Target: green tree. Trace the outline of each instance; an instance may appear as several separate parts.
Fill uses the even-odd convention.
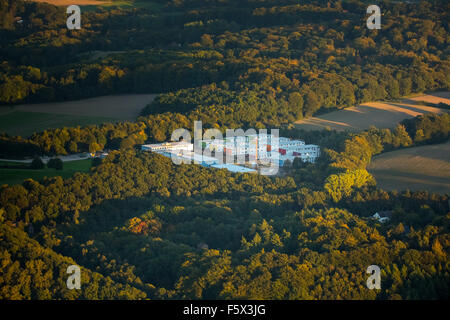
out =
[[[96,142],[92,142],[91,144],[90,142],[89,148],[89,152],[93,153],[94,152],[101,150],[101,149],[100,145]]]
[[[298,118],[303,116],[303,107],[304,103],[303,98],[301,94],[297,92],[293,92],[289,94],[289,104],[294,113]]]
[[[62,170],[63,168],[64,163],[63,162],[60,158],[53,158],[48,161],[47,166],[49,168],[53,168],[58,170]]]
[[[209,34],[203,34],[201,37],[201,44],[206,47],[212,47],[214,46],[214,42],[212,38]]]
[[[315,93],[309,90],[304,99],[304,113],[305,117],[308,117],[313,115],[315,111],[319,110],[320,104],[319,99]]]
[[[35,170],[42,169],[46,166],[45,165],[41,159],[40,157],[35,157],[32,161],[30,167],[33,169],[37,169]]]

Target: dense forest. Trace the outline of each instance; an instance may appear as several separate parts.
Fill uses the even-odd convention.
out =
[[[5,0],[0,2],[1,30],[0,54],[2,58],[0,85],[0,102],[5,103],[63,100],[110,93],[131,92],[174,92],[158,100],[157,109],[167,111],[182,111],[201,105],[205,107],[215,104],[220,109],[229,95],[249,90],[263,102],[269,114],[274,107],[281,109],[278,121],[283,121],[283,115],[291,114],[295,117],[309,116],[321,108],[344,107],[360,102],[392,98],[426,90],[448,89],[450,83],[448,57],[448,19],[449,5],[446,1],[411,3],[382,1],[383,32],[365,28],[366,4],[357,1],[278,1],[276,6],[273,1],[174,1],[161,4],[158,9],[148,10],[143,8],[88,11],[83,13],[83,29],[68,31],[65,27],[66,15],[64,9],[45,4]],[[110,57],[91,60],[92,51],[117,52]],[[216,88],[210,84],[223,87],[216,97],[206,102],[202,98]],[[176,91],[185,88],[195,88],[188,91]],[[17,16],[24,21],[17,24]]]
[[[36,154],[63,154],[98,150],[106,146],[113,149],[149,141],[166,141],[175,128],[191,127],[194,120],[202,120],[205,128],[286,128],[294,121],[318,113],[368,101],[390,99],[427,90],[448,90],[450,82],[448,15],[450,4],[445,1],[412,3],[384,1],[380,3],[383,14],[383,32],[365,28],[366,8],[364,2],[352,1],[278,1],[276,7],[272,1],[189,1],[159,2],[155,8],[109,9],[83,11],[83,29],[70,31],[66,29],[64,8],[38,3],[2,0],[0,4],[1,20],[0,55],[3,59],[0,68],[0,103],[6,104],[73,99],[101,94],[130,92],[161,93],[143,112],[138,121],[97,127],[49,130],[25,138],[0,136],[1,154],[19,157]],[[105,58],[95,58],[97,52],[113,53]],[[16,24],[17,17],[21,17],[24,23]]]
[[[385,150],[449,140],[450,116],[445,114],[418,117],[391,130],[374,128],[358,134],[324,132],[315,134],[315,139],[325,147],[324,155],[314,164],[294,163],[283,168],[284,176],[276,177],[231,173],[225,170],[208,169],[197,165],[174,165],[171,160],[159,155],[127,149],[113,152],[89,173],[78,173],[71,179],[47,178],[40,182],[29,179],[21,185],[0,187],[2,261],[0,293],[3,299],[75,298],[90,299],[171,299],[237,299],[449,299],[449,196],[424,192],[387,192],[376,187],[376,180],[364,169],[372,156]],[[83,266],[82,290],[68,291],[61,279],[65,268],[74,262]],[[365,288],[365,270],[370,263],[382,267],[382,289],[374,291]],[[384,225],[370,217],[378,210],[393,210],[391,222]],[[294,130],[290,134],[303,134]]]
[[[404,95],[431,90],[448,90],[450,85],[448,1],[406,2],[378,1],[383,13],[382,30],[368,30],[365,25],[367,4],[361,1],[227,0],[152,0],[152,7],[94,9],[83,11],[82,30],[67,31],[65,8],[23,1],[0,0],[0,103],[8,105],[74,99],[110,93],[161,93],[134,121],[47,130],[25,137],[0,135],[0,157],[28,157],[38,155],[60,155],[106,149],[114,150],[87,173],[77,173],[71,178],[52,177],[37,181],[29,179],[18,185],[0,187],[0,299],[449,299],[450,285],[450,195],[416,191],[384,191],[365,169],[374,155],[391,150],[448,141],[450,132],[450,114],[429,114],[402,121],[393,129],[371,128],[363,132],[303,131],[289,125],[297,119],[371,100],[396,99]],[[193,165],[176,165],[163,156],[139,151],[138,144],[167,140],[174,128],[192,128],[194,120],[202,120],[205,128],[281,128],[280,134],[320,145],[321,157],[313,164],[296,161],[286,164],[276,177],[236,173]],[[68,290],[66,268],[73,263],[81,266],[82,290]],[[368,290],[366,268],[373,263],[381,267],[381,290]],[[390,222],[381,223],[371,217],[376,211],[392,211]],[[112,54],[96,58],[97,52]]]

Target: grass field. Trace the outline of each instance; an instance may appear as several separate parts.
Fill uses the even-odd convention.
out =
[[[300,120],[295,123],[295,127],[307,130],[333,129],[340,130],[359,131],[364,130],[373,125],[379,128],[393,128],[401,121],[407,118],[412,118],[418,115],[431,112],[436,113],[446,112],[446,110],[428,106],[420,105],[421,101],[429,102],[436,104],[440,102],[450,104],[450,92],[438,92],[433,94],[421,95],[403,99],[399,102],[372,102],[332,112],[308,119]]]
[[[388,190],[426,190],[439,193],[445,193],[450,194],[450,142],[442,144],[423,146],[404,149],[385,153],[374,157],[367,169],[376,179],[379,187]]]
[[[16,184],[20,184],[26,179],[30,178],[34,180],[38,181],[42,179],[46,176],[48,177],[59,176],[66,178],[70,177],[77,172],[89,172],[92,163],[92,159],[84,159],[86,160],[81,160],[66,162],[64,164],[63,170],[60,170],[45,168],[41,170],[23,169],[9,169],[0,168],[0,185],[7,184],[12,185]],[[11,162],[0,161],[0,165],[5,165],[12,166],[23,165],[17,163]]]
[[[6,132],[11,135],[19,135],[26,137],[35,132],[39,132],[46,129],[59,128],[65,126],[72,126],[94,124],[124,120],[135,120],[139,113],[147,104],[151,102],[156,95],[152,94],[131,94],[127,95],[115,95],[98,97],[73,101],[18,105],[11,107],[0,107],[0,131]]]

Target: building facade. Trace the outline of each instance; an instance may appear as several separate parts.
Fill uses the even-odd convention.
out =
[[[187,142],[181,141],[179,142],[167,142],[156,144],[149,144],[143,145],[141,146],[141,150],[145,151],[158,152],[170,152],[174,151],[175,152],[184,150],[187,151],[193,151],[193,144]]]
[[[260,160],[269,159],[276,157],[280,160],[280,165],[284,164],[286,160],[292,161],[296,158],[300,158],[304,162],[314,162],[320,155],[320,147],[312,144],[306,145],[303,140],[297,140],[284,137],[277,137],[267,134],[259,134],[254,135],[230,137],[222,139],[217,139],[203,140],[199,141],[198,147],[209,152],[222,153],[225,155],[238,156],[247,156],[250,163]]]
[[[221,139],[197,140],[195,146],[191,143],[182,141],[178,142],[166,142],[158,144],[147,144],[141,146],[141,150],[155,152],[170,158],[177,164],[188,164],[193,163],[202,165],[207,167],[224,168],[234,172],[256,172],[255,170],[234,165],[236,164],[250,164],[251,168],[256,168],[262,165],[270,163],[282,166],[288,161],[293,162],[295,158],[299,158],[304,162],[309,162],[314,163],[320,155],[320,147],[312,144],[306,145],[303,140],[292,139],[285,137],[279,137],[269,134],[255,134],[251,135],[228,137]]]

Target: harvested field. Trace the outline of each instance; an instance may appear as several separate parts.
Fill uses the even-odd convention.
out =
[[[33,112],[13,111],[5,114],[0,113],[0,131],[8,133],[10,135],[19,135],[23,137],[27,137],[36,132],[40,132],[46,129],[53,129],[66,126],[67,127],[82,126],[96,124],[101,124],[107,122],[119,121],[117,119],[104,117],[81,116]]]
[[[427,190],[431,192],[450,194],[450,142],[442,144],[432,145],[409,148],[385,153],[374,157],[367,169],[376,179],[379,187],[388,190]]]
[[[135,120],[142,109],[154,99],[155,94],[131,94],[127,95],[115,95],[98,97],[74,101],[19,105],[11,107],[0,107],[0,131],[6,132],[11,135],[20,135],[25,137],[35,132],[47,129],[57,128],[65,126],[71,127],[81,125],[79,126],[124,120]]]
[[[450,92],[435,92],[435,93],[427,95],[422,95],[403,99],[407,102],[409,99],[413,102],[418,102],[422,101],[434,104],[437,104],[441,102],[445,103],[450,105]]]
[[[69,6],[75,4],[80,6],[85,5],[100,5],[111,2],[112,1],[96,0],[75,0],[77,1],[71,0],[32,0],[30,1],[37,2],[43,2],[52,4],[58,6]]]
[[[450,92],[437,92],[437,93],[402,99],[401,102],[372,102],[332,112],[308,119],[300,120],[295,123],[296,127],[307,130],[319,130],[328,128],[338,130],[359,131],[367,129],[372,125],[378,128],[393,128],[401,121],[407,118],[412,118],[425,113],[439,113],[446,112],[446,110],[433,107],[420,105],[421,101],[429,102],[436,104],[440,102],[450,104]]]
[[[127,95],[116,95],[104,96],[80,100],[48,103],[32,104],[18,105],[14,107],[14,111],[36,112],[82,116],[88,116],[114,118],[122,120],[134,120],[142,109],[153,100],[156,95],[154,94],[129,94]]]
[[[159,10],[164,4],[147,0],[27,0],[29,1],[53,4],[57,6],[68,6],[74,4],[80,6],[88,6],[101,6],[105,8],[112,7],[129,7],[127,8],[133,7],[142,8],[142,7],[154,10],[155,11]]]

